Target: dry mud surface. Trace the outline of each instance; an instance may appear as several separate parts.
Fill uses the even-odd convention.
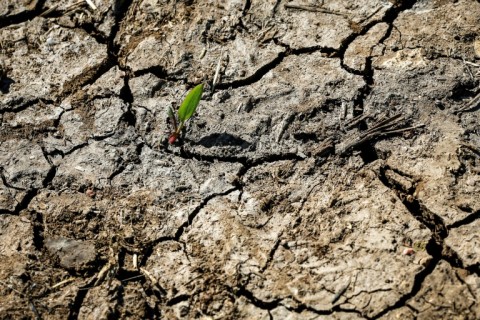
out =
[[[277,0],[171,1],[163,0],[114,1],[92,0],[96,8],[84,1],[0,0],[0,318],[5,319],[197,319],[480,319],[480,138],[479,134],[480,74],[480,1],[353,1]],[[178,106],[188,90],[200,82],[206,83],[204,97],[180,144],[167,144],[168,127],[165,108]]]

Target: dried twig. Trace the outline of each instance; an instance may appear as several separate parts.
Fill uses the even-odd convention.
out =
[[[51,290],[55,289],[63,285],[71,282],[75,280],[75,278],[71,277],[72,278],[67,278],[67,279],[60,282],[50,287],[50,291]]]
[[[466,69],[469,74],[472,81],[475,81],[475,77],[470,69],[469,65],[467,64],[465,59],[462,59],[464,64],[465,69]]]
[[[215,73],[212,84],[212,93],[210,94],[213,94],[215,89],[216,84],[219,82],[219,77],[221,69],[222,62],[223,56],[223,50],[222,50],[218,60]]]
[[[459,146],[462,147],[463,147],[468,149],[476,154],[480,156],[480,149],[470,144],[463,143]]]
[[[474,98],[463,107],[453,112],[456,114],[465,112],[474,111],[480,104],[480,91]]]
[[[93,9],[91,10],[97,10],[97,8],[95,4],[94,4],[92,0],[85,0],[88,5]]]
[[[422,124],[416,126],[405,128],[394,128],[399,124],[405,121],[405,117],[401,114],[397,114],[389,118],[380,120],[376,123],[368,130],[358,137],[354,138],[353,141],[344,143],[344,146],[339,148],[335,153],[341,155],[345,154],[354,148],[368,141],[384,135],[394,134],[411,130],[425,126]]]
[[[403,116],[400,114],[398,114],[384,120],[380,120],[369,129],[365,134],[367,135],[371,133],[373,133],[392,126],[397,123],[403,120]]]
[[[344,17],[347,17],[347,14],[334,11],[326,9],[324,9],[318,6],[310,5],[289,4],[286,4],[283,6],[287,9],[294,9],[307,11],[314,12],[336,15]]]
[[[345,125],[345,129],[347,129],[347,130],[352,128],[362,121],[370,117],[372,117],[372,115],[368,113],[364,113],[366,114],[362,114],[352,119]]]
[[[480,64],[474,63],[463,59],[463,62],[466,64],[476,67],[480,67]]]
[[[85,6],[85,2],[92,10],[97,10],[97,7],[92,0],[80,0],[66,7],[63,11],[61,10],[58,12],[65,15],[83,6]],[[52,13],[56,11],[59,5],[58,4],[54,4],[54,5],[46,10],[40,14],[41,17],[45,17]]]
[[[78,9],[79,8],[83,7],[85,5],[85,1],[81,0],[75,3],[74,3],[66,8],[63,13],[66,14],[67,14]]]
[[[380,136],[385,135],[394,134],[408,131],[420,128],[425,127],[425,124],[419,124],[419,125],[393,130],[386,131],[379,134]]]
[[[58,5],[59,4],[54,4],[54,5],[40,14],[40,17],[44,17],[49,15],[51,13],[57,9]]]
[[[78,1],[69,6],[65,8],[64,12],[67,13],[83,6],[84,6],[84,1],[80,0],[81,1]]]
[[[159,293],[160,295],[165,296],[167,293],[164,288],[160,286],[157,279],[153,276],[150,272],[143,268],[139,268],[140,271],[150,282],[153,290]]]
[[[107,272],[111,270],[112,266],[110,263],[106,263],[108,264],[105,264],[95,277],[94,276],[95,281],[93,284],[93,286],[97,286],[104,280],[107,275]]]

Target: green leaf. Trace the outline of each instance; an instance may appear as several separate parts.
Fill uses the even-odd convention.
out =
[[[181,123],[185,122],[194,114],[202,96],[203,92],[203,84],[199,84],[189,92],[184,100],[181,105],[178,111],[178,118]]]

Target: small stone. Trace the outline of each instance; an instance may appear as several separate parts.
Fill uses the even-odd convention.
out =
[[[49,252],[59,258],[61,266],[67,269],[80,270],[88,269],[89,265],[95,261],[96,257],[96,252],[94,244],[88,241],[82,241],[64,238],[60,238],[56,239],[48,239],[46,242],[46,247]]]

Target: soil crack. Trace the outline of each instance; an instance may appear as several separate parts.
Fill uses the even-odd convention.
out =
[[[447,226],[447,229],[453,229],[458,228],[462,226],[467,225],[477,220],[478,219],[480,219],[480,210],[477,211],[472,213],[467,216],[463,219],[457,221]]]
[[[448,262],[453,267],[460,268],[478,274],[478,268],[465,268],[462,261],[454,251],[443,243],[448,234],[449,227],[446,226],[441,217],[432,212],[417,200],[413,194],[415,187],[407,190],[389,177],[387,171],[394,171],[397,175],[401,175],[401,171],[390,168],[388,165],[382,165],[379,170],[378,177],[381,182],[398,196],[406,208],[414,218],[424,225],[432,232],[432,236],[426,247],[426,251],[432,258],[430,262],[424,266],[426,267],[415,275],[411,292],[404,295],[393,305],[383,310],[371,319],[378,319],[391,311],[407,305],[407,301],[416,296],[421,289],[423,283],[427,276],[433,272],[441,260]],[[411,180],[411,177],[404,176],[406,178]]]
[[[9,26],[22,23],[31,20],[40,15],[43,10],[43,7],[46,1],[47,0],[37,0],[33,9],[29,10],[26,10],[17,14],[2,17],[2,19],[0,19],[0,28],[8,27]],[[5,2],[4,5],[6,5]]]

